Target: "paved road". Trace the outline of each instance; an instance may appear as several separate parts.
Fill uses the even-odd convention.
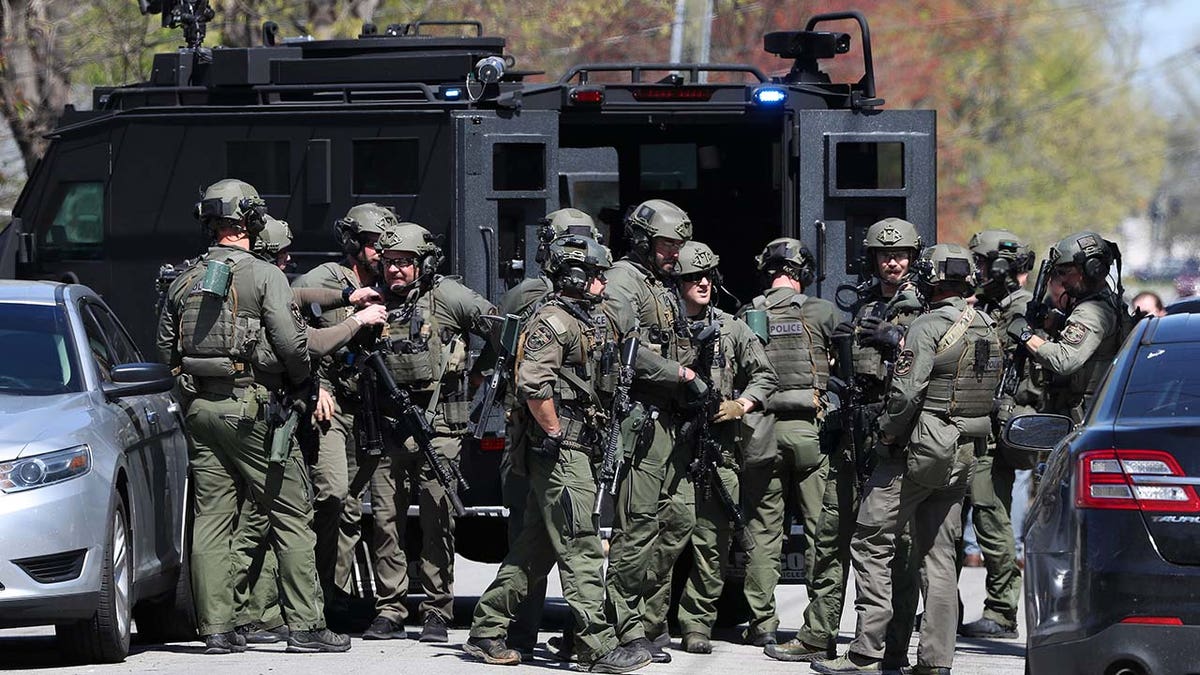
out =
[[[47,673],[103,673],[160,672],[232,675],[246,673],[283,673],[290,674],[343,672],[362,673],[387,671],[439,675],[451,673],[536,673],[570,668],[546,658],[516,669],[499,666],[487,666],[465,658],[459,647],[468,635],[463,625],[451,631],[449,645],[421,644],[414,640],[377,642],[354,639],[350,653],[333,655],[284,655],[282,645],[262,646],[244,654],[221,656],[200,655],[200,643],[180,643],[165,645],[135,645],[124,664],[84,667],[63,665],[55,651],[52,627],[0,630],[0,669],[29,669]],[[653,665],[639,672],[654,673],[722,673],[741,672],[794,674],[808,672],[804,664],[778,662],[762,656],[761,649],[736,643],[733,635],[718,636],[732,641],[716,641],[713,655],[701,656],[673,650],[674,662],[668,665]],[[1024,640],[960,640],[954,671],[960,675],[1021,675],[1024,671]],[[460,620],[466,621],[475,598],[492,579],[497,567],[458,559],[458,591],[462,598],[455,609]],[[782,586],[777,592],[783,633],[796,630],[802,624],[802,611],[807,602],[803,586]],[[984,570],[966,569],[961,584],[968,621],[978,618],[982,610]],[[843,644],[851,638],[854,627],[852,598],[842,617]],[[551,596],[561,596],[555,573],[550,590]],[[556,612],[560,617],[563,610],[559,597]],[[910,659],[915,659],[915,634]],[[554,633],[542,633],[542,643]]]

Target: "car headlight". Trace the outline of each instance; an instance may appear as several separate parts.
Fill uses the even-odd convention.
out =
[[[66,481],[87,474],[91,467],[90,453],[88,445],[80,445],[62,450],[26,458],[0,463],[0,492],[11,493],[32,489]]]

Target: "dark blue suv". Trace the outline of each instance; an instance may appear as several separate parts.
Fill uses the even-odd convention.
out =
[[[1200,465],[1200,314],[1182,313],[1140,321],[1115,360],[1084,423],[1073,431],[1068,419],[1044,414],[1015,417],[1006,431],[1008,441],[1028,449],[1053,447],[1025,523],[1025,592],[1028,634],[1028,670],[1035,675],[1165,675],[1200,672]]]

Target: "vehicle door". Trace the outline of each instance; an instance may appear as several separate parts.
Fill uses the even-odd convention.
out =
[[[797,110],[798,165],[797,196],[793,220],[800,240],[813,243],[822,278],[817,284],[817,294],[831,300],[839,287],[857,280],[862,241],[869,226],[886,217],[899,217],[914,223],[927,246],[936,242],[936,115],[934,111],[866,110]]]
[[[135,568],[140,578],[179,563],[181,554],[179,531],[181,527],[187,458],[186,443],[171,394],[149,394],[123,397],[106,401],[109,417],[120,427],[128,478],[131,518],[135,540]],[[81,301],[80,312],[94,360],[103,381],[111,382],[110,368],[116,365],[145,361],[117,319],[106,306],[92,298]]]
[[[509,285],[513,285],[528,274],[536,277],[537,222],[548,212],[558,208],[558,111],[523,111],[501,115],[493,111],[463,111],[454,113],[455,144],[461,170],[457,177],[457,201],[451,248],[455,257],[454,268],[463,274],[466,285],[482,293],[495,304]]]

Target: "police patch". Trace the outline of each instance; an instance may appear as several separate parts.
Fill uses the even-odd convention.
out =
[[[1087,334],[1088,330],[1083,324],[1073,322],[1067,324],[1062,333],[1062,339],[1066,344],[1075,345],[1083,344],[1082,343]]]
[[[530,353],[534,353],[543,349],[554,340],[554,334],[552,329],[545,323],[540,323],[528,336],[525,341],[524,347],[526,352]]]
[[[895,365],[894,374],[898,376],[903,376],[909,374],[913,367],[915,359],[914,352],[910,349],[904,349],[898,356]]]
[[[290,306],[290,311],[298,330],[304,330],[307,324],[304,316],[297,304],[294,301]]]

